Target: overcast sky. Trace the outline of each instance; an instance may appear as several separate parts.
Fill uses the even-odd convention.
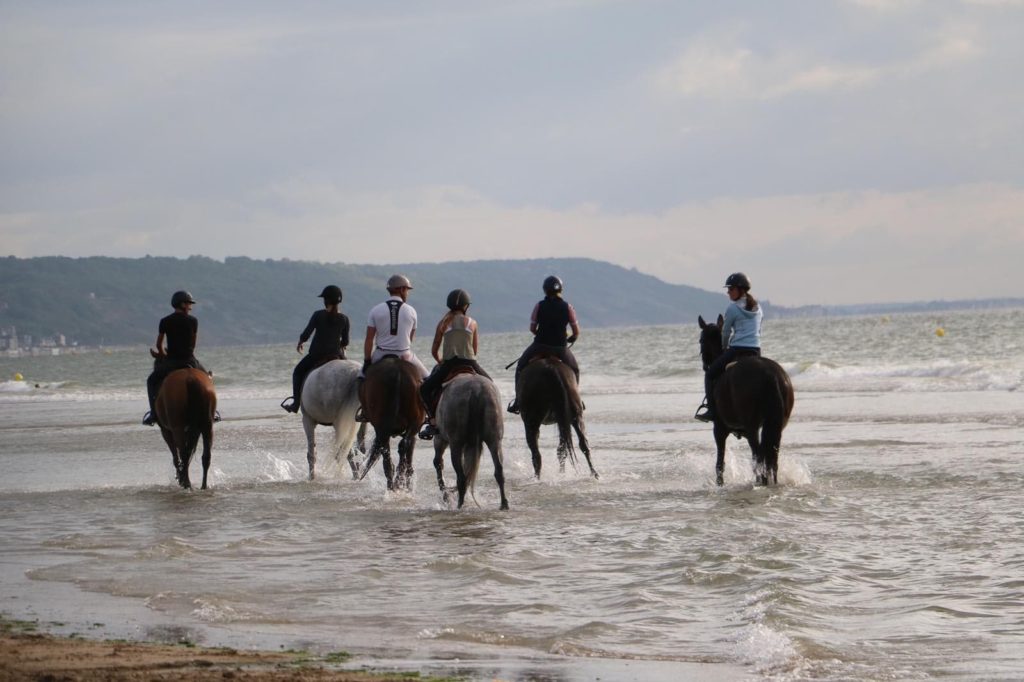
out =
[[[0,255],[242,256],[356,263],[585,256],[636,268],[670,282],[717,290],[731,271],[745,270],[760,297],[785,305],[1022,296],[1024,243],[1024,2],[1017,0],[652,1],[638,0],[377,0],[325,2],[92,1],[0,2]]]

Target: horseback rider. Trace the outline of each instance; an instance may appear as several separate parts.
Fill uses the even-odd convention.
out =
[[[327,285],[319,296],[324,300],[324,308],[313,313],[306,327],[301,334],[296,347],[297,352],[301,354],[304,345],[312,335],[313,339],[308,354],[299,361],[293,371],[293,394],[280,405],[287,411],[295,413],[300,409],[301,391],[305,379],[312,370],[331,360],[345,358],[345,349],[349,343],[350,323],[348,317],[338,310],[343,296],[342,290],[337,285]]]
[[[760,337],[763,314],[758,302],[749,292],[751,285],[750,279],[741,271],[728,276],[724,285],[731,303],[725,312],[722,333],[723,353],[705,370],[705,397],[694,418],[708,423],[715,419],[715,407],[713,393],[714,384],[724,371],[728,364],[743,356],[761,356]]]
[[[519,414],[518,393],[518,380],[523,368],[537,355],[542,353],[555,356],[571,368],[578,383],[580,374],[577,362],[569,347],[579,339],[580,329],[573,306],[562,299],[563,282],[556,276],[548,276],[544,281],[542,287],[546,297],[536,304],[531,315],[530,330],[534,335],[534,340],[518,359],[515,375],[517,395],[507,407],[508,413]],[[566,326],[571,329],[571,335],[566,337]]]
[[[150,353],[154,360],[154,369],[147,379],[147,388],[149,408],[142,421],[144,425],[151,426],[157,423],[155,411],[155,401],[161,385],[165,377],[174,370],[185,368],[196,368],[208,372],[194,356],[198,327],[198,320],[190,314],[192,307],[196,302],[189,292],[181,290],[172,295],[171,304],[175,311],[160,320],[155,349],[150,349]],[[219,420],[218,414],[215,421]]]
[[[390,355],[396,356],[413,364],[423,380],[430,374],[411,348],[416,331],[418,319],[416,311],[407,301],[409,293],[413,288],[409,278],[400,274],[394,274],[388,280],[386,286],[389,293],[389,298],[373,307],[369,313],[364,346],[364,361],[360,379],[365,378],[366,371],[373,364]],[[356,417],[358,421],[366,421],[364,406],[361,405]],[[359,397],[362,401],[362,390]]]
[[[489,379],[491,378],[475,359],[478,349],[478,326],[476,321],[467,315],[471,300],[467,291],[460,289],[449,292],[446,303],[449,310],[442,318],[436,328],[431,350],[432,355],[437,363],[430,375],[420,387],[420,392],[427,410],[427,420],[418,436],[422,439],[429,440],[437,433],[433,412],[439,398],[444,382],[452,370],[459,367],[468,367],[474,372]]]

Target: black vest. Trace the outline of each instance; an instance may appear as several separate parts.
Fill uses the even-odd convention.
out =
[[[559,297],[551,297],[541,300],[538,305],[537,316],[537,331],[534,338],[535,342],[546,345],[563,347],[567,346],[566,328],[570,321],[569,304]]]

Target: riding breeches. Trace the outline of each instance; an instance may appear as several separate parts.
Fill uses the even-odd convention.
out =
[[[467,366],[472,368],[474,372],[491,380],[491,378],[475,359],[453,357],[438,364],[420,386],[420,393],[427,408],[432,414],[432,408],[439,399],[443,384],[449,373],[453,369],[460,366]]]
[[[375,364],[380,360],[389,355],[394,355],[413,364],[419,371],[422,379],[426,379],[430,373],[411,349],[402,352],[390,351],[386,351],[379,348],[375,348],[371,356],[371,364]]]
[[[520,357],[517,364],[515,374],[515,383],[518,387],[518,379],[523,369],[529,362],[532,358],[541,353],[547,353],[558,358],[572,370],[575,376],[577,383],[579,383],[580,375],[578,364],[575,357],[569,348],[565,346],[551,346],[534,342],[526,349]]]
[[[740,347],[730,347],[723,352],[708,368],[705,373],[705,394],[708,400],[712,400],[712,392],[714,384],[725,370],[729,363],[733,362],[741,357],[752,356],[760,357],[761,353],[759,348]]]
[[[185,360],[156,359],[154,362],[154,369],[147,379],[147,389],[150,411],[154,410],[155,401],[161,385],[166,376],[177,369],[190,368],[195,368],[207,373],[207,369],[193,356]]]

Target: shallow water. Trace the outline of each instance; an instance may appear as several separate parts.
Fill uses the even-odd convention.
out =
[[[701,390],[696,327],[587,331],[577,348],[598,482],[578,470],[557,471],[553,429],[545,429],[543,480],[535,482],[520,423],[509,415],[504,446],[511,512],[500,512],[490,462],[483,461],[473,504],[454,512],[440,503],[428,443],[418,445],[413,492],[387,493],[380,470],[355,483],[344,465],[322,460],[318,481],[306,481],[305,443],[299,419],[278,409],[297,355],[287,347],[207,349],[199,357],[215,371],[223,422],[217,425],[210,491],[180,491],[174,484],[170,459],[157,432],[137,425],[144,408],[145,350],[0,361],[0,377],[22,372],[28,381],[0,383],[0,543],[0,610],[14,618],[39,618],[56,631],[231,645],[351,651],[360,661],[484,679],[929,679],[1017,679],[1024,668],[1024,528],[1022,445],[1024,350],[1018,339],[1024,311],[766,321],[765,351],[790,371],[797,393],[796,409],[783,438],[779,487],[754,488],[747,445],[731,439],[724,488],[714,486],[714,447],[708,426],[690,420]],[[523,334],[484,335],[482,360],[509,398],[512,373],[500,371],[528,341]]]

